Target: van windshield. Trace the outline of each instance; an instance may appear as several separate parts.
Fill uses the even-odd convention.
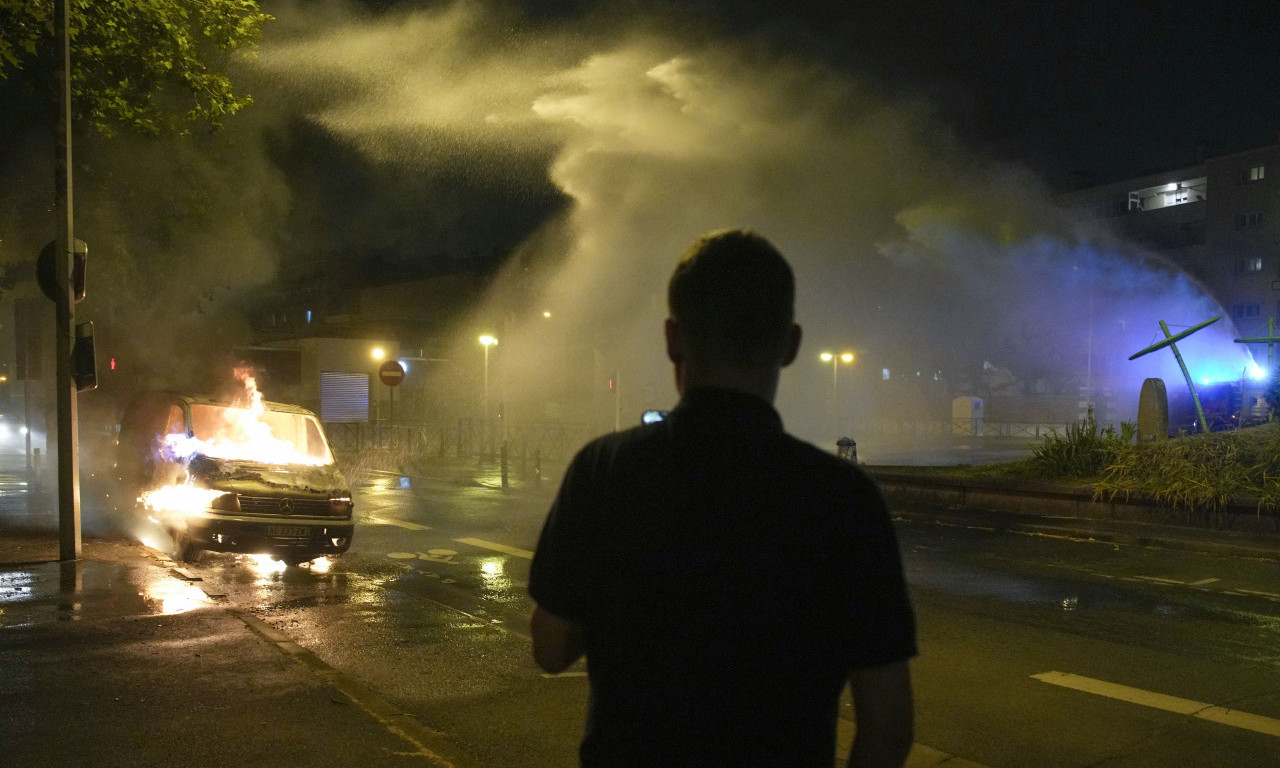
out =
[[[198,442],[195,451],[213,458],[250,461],[272,464],[298,464],[318,466],[332,464],[333,458],[318,421],[309,414],[194,403],[190,406],[191,424],[194,440]]]

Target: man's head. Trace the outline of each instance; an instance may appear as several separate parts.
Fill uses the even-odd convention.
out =
[[[779,369],[793,361],[799,344],[800,329],[794,322],[795,283],[791,268],[773,245],[754,233],[727,229],[702,236],[684,253],[669,282],[668,297],[670,317],[667,322],[668,353],[677,368],[677,386],[682,390],[690,384],[728,386],[759,392],[761,382],[769,381],[767,396],[771,400]]]

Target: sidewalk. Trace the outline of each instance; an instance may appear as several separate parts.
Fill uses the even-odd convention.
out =
[[[79,561],[57,563],[57,539],[51,530],[18,529],[0,516],[0,685],[0,739],[5,767],[82,766],[247,766],[320,768],[430,766],[479,767],[429,729],[407,717],[256,618],[207,596],[196,581],[161,554],[122,539],[86,537]]]

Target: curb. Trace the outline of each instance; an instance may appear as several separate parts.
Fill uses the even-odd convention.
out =
[[[1092,492],[1087,489],[1040,487],[913,475],[896,472],[879,473],[868,468],[889,500],[895,503],[894,518],[905,521],[989,528],[993,530],[1090,539],[1122,546],[1158,548],[1218,555],[1280,561],[1280,541],[1275,518],[1229,510],[1221,519],[1233,526],[1228,528],[1152,522],[1151,517],[1186,513],[1137,501],[1094,501]],[[925,509],[900,506],[904,503],[921,505]]]
[[[946,512],[936,513],[915,509],[911,510],[893,509],[892,514],[895,521],[910,523],[980,528],[996,531],[1094,541],[1118,546],[1150,548],[1265,560],[1280,562],[1280,545],[1273,547],[1218,541],[1201,538],[1192,539],[1155,533],[1139,533],[1111,530],[1094,526],[1090,520],[1081,520],[1082,525],[1055,525],[1049,523],[995,519],[983,515],[987,510],[975,509],[971,515],[956,515],[953,508],[948,508]]]

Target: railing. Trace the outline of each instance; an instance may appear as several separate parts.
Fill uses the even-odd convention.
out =
[[[437,457],[495,459],[505,441],[510,456],[537,457],[547,461],[565,462],[590,439],[606,431],[596,425],[551,423],[529,423],[505,425],[498,421],[485,422],[477,419],[459,419],[448,424],[390,424],[379,422],[327,423],[325,427],[332,450],[342,459],[372,452],[384,452],[393,456],[426,458]]]
[[[858,434],[901,437],[941,438],[960,437],[1024,438],[1034,441],[1053,433],[1064,434],[1068,425],[1042,422],[1002,422],[980,419],[953,418],[949,420],[928,420],[885,422],[863,425],[856,430]]]

